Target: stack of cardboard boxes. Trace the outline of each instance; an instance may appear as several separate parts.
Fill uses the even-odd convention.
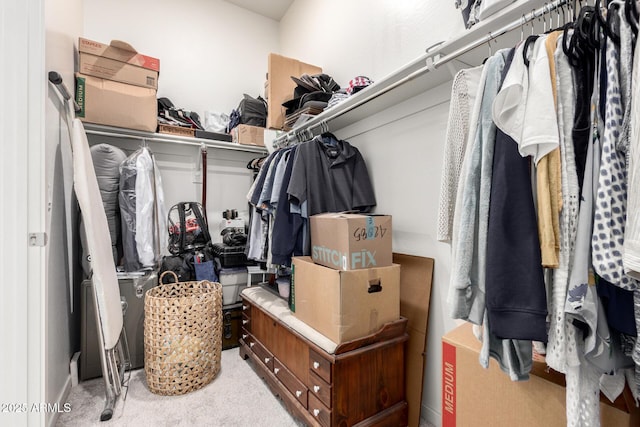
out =
[[[125,42],[113,40],[109,45],[79,37],[78,48],[78,73],[76,73],[76,100],[81,110],[76,114],[82,121],[99,124],[155,132],[157,125],[157,102],[156,97],[159,72],[159,59],[138,53],[135,49]]]
[[[389,215],[379,215],[329,213],[311,216],[310,220],[312,257],[294,257],[290,307],[295,316],[337,344],[361,338],[377,332],[384,324],[400,319],[400,265],[392,264],[392,221]]]

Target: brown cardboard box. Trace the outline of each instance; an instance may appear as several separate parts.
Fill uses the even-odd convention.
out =
[[[157,125],[157,109],[156,90],[137,86],[129,85],[113,81],[76,73],[76,100],[81,109],[77,114],[82,121],[119,127],[155,132]]]
[[[194,137],[195,133],[195,129],[178,126],[163,124],[158,124],[158,133],[170,134],[172,135],[190,137]]]
[[[481,344],[473,335],[471,324],[466,323],[446,334],[442,339],[442,427],[464,426],[485,427],[507,426],[530,427],[566,427],[567,423],[566,417],[564,375],[548,369],[544,360],[535,360],[529,380],[520,382],[513,382],[499,367],[496,361],[491,357],[489,369],[482,368],[478,360]],[[639,411],[631,402],[630,391],[626,389],[625,394],[612,403],[605,398],[600,399],[601,427],[628,427],[640,425]]]
[[[285,109],[281,104],[293,98],[293,94],[296,84],[290,77],[299,77],[303,74],[308,74],[310,75],[322,73],[322,68],[317,66],[302,62],[295,59],[272,53],[270,53],[268,59],[268,68],[266,88],[266,98],[268,101],[268,111],[266,127],[272,129],[283,129],[284,123]]]
[[[241,124],[233,128],[231,132],[232,136],[232,142],[245,145],[249,145],[264,146],[264,132],[265,128],[243,124]]]
[[[401,265],[400,300],[400,315],[408,320],[406,331],[410,337],[405,348],[405,376],[406,398],[408,405],[408,427],[418,427],[420,423],[420,417],[424,378],[425,359],[427,350],[426,343],[434,264],[435,259],[417,256],[393,253],[393,263]]]
[[[396,264],[385,267],[346,271],[332,269],[314,263],[310,257],[294,257],[291,290],[291,309],[295,316],[334,342],[339,344],[369,335],[377,331],[386,323],[400,319],[400,266]]]
[[[314,262],[331,268],[345,270],[388,266],[392,264],[392,216],[385,215],[338,213],[324,213],[313,215],[310,219],[312,249],[311,254]]]
[[[79,72],[83,74],[128,84],[157,89],[158,83],[158,71],[140,67],[105,57],[90,54],[83,52],[79,52]]]
[[[82,53],[87,53],[92,55],[106,57],[121,62],[126,63],[158,72],[160,71],[160,60],[156,58],[138,53],[132,46],[125,42],[113,39],[109,45],[80,37],[78,44],[78,51]]]

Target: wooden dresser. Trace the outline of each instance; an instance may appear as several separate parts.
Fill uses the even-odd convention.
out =
[[[252,358],[255,369],[270,387],[274,394],[280,397],[290,413],[310,426],[381,426],[398,427],[407,425],[407,404],[405,398],[404,349],[408,336],[405,331],[407,322],[405,318],[387,324],[376,334],[351,342],[335,345],[295,318],[288,309],[285,301],[266,290],[254,287],[243,291],[242,310],[243,314],[239,353],[243,359]]]

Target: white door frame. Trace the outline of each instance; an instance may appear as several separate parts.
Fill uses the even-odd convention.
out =
[[[0,264],[0,342],[3,348],[0,354],[0,402],[9,413],[0,413],[0,424],[16,426],[44,426],[45,415],[43,407],[45,386],[44,351],[45,251],[46,186],[45,179],[44,146],[46,78],[44,67],[45,49],[44,0],[3,0],[0,4],[0,115],[0,141],[3,149],[0,158]]]

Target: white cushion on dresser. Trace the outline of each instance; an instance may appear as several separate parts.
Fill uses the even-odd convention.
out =
[[[273,316],[308,340],[315,344],[329,354],[334,354],[337,347],[337,343],[335,343],[328,338],[295,317],[289,308],[287,301],[271,292],[259,286],[252,286],[242,290],[241,294],[254,304]]]

